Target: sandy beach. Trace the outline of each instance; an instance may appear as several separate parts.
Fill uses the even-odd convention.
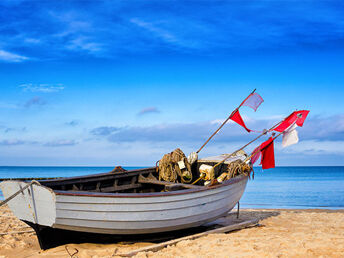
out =
[[[234,212],[218,222],[222,223],[228,223],[257,218],[260,218],[260,226],[245,229],[225,234],[213,234],[198,239],[183,241],[174,246],[169,246],[157,252],[143,252],[134,257],[257,257],[344,257],[344,210],[248,210],[241,210],[239,220]],[[22,222],[15,218],[6,205],[0,209],[0,257],[116,257],[120,254],[154,244],[147,242],[104,244],[85,243],[81,244],[69,244],[43,251],[40,250],[38,242],[34,232]],[[21,234],[3,234],[19,231],[29,231]]]

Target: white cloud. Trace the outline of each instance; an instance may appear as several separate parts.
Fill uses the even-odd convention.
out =
[[[63,86],[63,84],[39,84],[25,83],[27,84],[22,84],[18,86],[22,88],[23,88],[24,91],[39,92],[49,93],[53,92],[57,92],[62,90],[66,87]]]
[[[70,146],[73,146],[77,144],[77,142],[73,140],[57,140],[53,141],[47,142],[44,144],[44,146],[53,147]]]
[[[67,47],[68,49],[75,50],[84,50],[90,52],[98,52],[102,50],[102,44],[96,43],[97,42],[92,42],[89,38],[80,36],[70,41],[68,46]]]
[[[0,60],[8,62],[22,62],[29,59],[28,57],[12,53],[8,52],[9,51],[0,50]]]
[[[340,154],[344,154],[344,148],[341,146],[344,146],[344,141],[322,141],[312,140],[309,140],[305,141],[300,141],[298,144],[290,146],[291,147],[283,148],[281,151],[284,153],[299,153],[303,155],[311,155],[328,154],[332,154],[336,155]]]
[[[33,44],[37,44],[41,43],[41,40],[36,38],[25,38],[24,41],[26,43]]]
[[[165,41],[169,42],[170,43],[178,43],[179,41],[174,35],[167,31],[158,27],[155,25],[151,23],[143,21],[137,18],[133,18],[129,20],[131,21],[130,22],[140,27],[145,29],[150,32],[154,34]]]
[[[25,144],[25,142],[21,140],[15,139],[11,139],[13,140],[4,140],[0,141],[0,145],[9,146],[20,145]]]

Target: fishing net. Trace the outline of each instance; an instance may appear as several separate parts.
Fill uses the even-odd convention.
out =
[[[243,174],[250,177],[251,167],[240,159],[239,159],[232,162],[228,165],[227,171],[227,179],[230,179],[236,176]]]
[[[192,180],[191,166],[182,150],[178,148],[176,149],[170,153],[164,155],[161,160],[158,161],[158,166],[157,166],[159,174],[159,180],[161,180],[171,182],[178,182],[178,176],[180,179],[181,183],[190,183]],[[184,163],[185,167],[185,169],[181,169],[179,164],[177,163],[182,161]]]

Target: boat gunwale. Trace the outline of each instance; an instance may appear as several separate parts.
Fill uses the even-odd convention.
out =
[[[69,177],[65,177],[50,179],[39,180],[40,182],[45,183],[50,183],[67,181],[72,180],[82,179],[89,178],[95,178],[107,176],[124,175],[130,175],[130,173],[143,172],[149,171],[155,169],[155,167],[148,167],[146,168],[142,168],[131,170],[126,170],[122,172],[118,173],[114,172],[108,172],[92,174],[88,175],[76,176]]]
[[[233,184],[237,183],[249,177],[244,175],[240,175],[233,178],[224,181],[220,184],[212,186],[205,186],[201,188],[189,189],[175,191],[169,192],[164,192],[142,193],[110,193],[94,192],[82,191],[84,192],[76,191],[69,191],[57,190],[53,190],[56,195],[69,196],[76,196],[97,197],[120,198],[134,198],[157,197],[161,197],[168,196],[181,195],[200,192],[211,190],[227,186]]]

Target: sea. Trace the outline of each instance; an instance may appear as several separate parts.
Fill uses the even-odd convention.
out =
[[[259,167],[254,168],[254,177],[249,180],[244,194],[240,202],[240,208],[247,208],[288,209],[344,209],[344,166],[332,166],[328,167],[322,166],[320,167],[278,167],[267,170],[263,170]],[[12,166],[2,166],[0,169],[0,179],[9,178],[36,178],[77,176],[112,171],[112,167],[29,167],[22,166],[18,167]],[[129,170],[144,167],[123,167]],[[4,199],[0,190],[0,200]]]

